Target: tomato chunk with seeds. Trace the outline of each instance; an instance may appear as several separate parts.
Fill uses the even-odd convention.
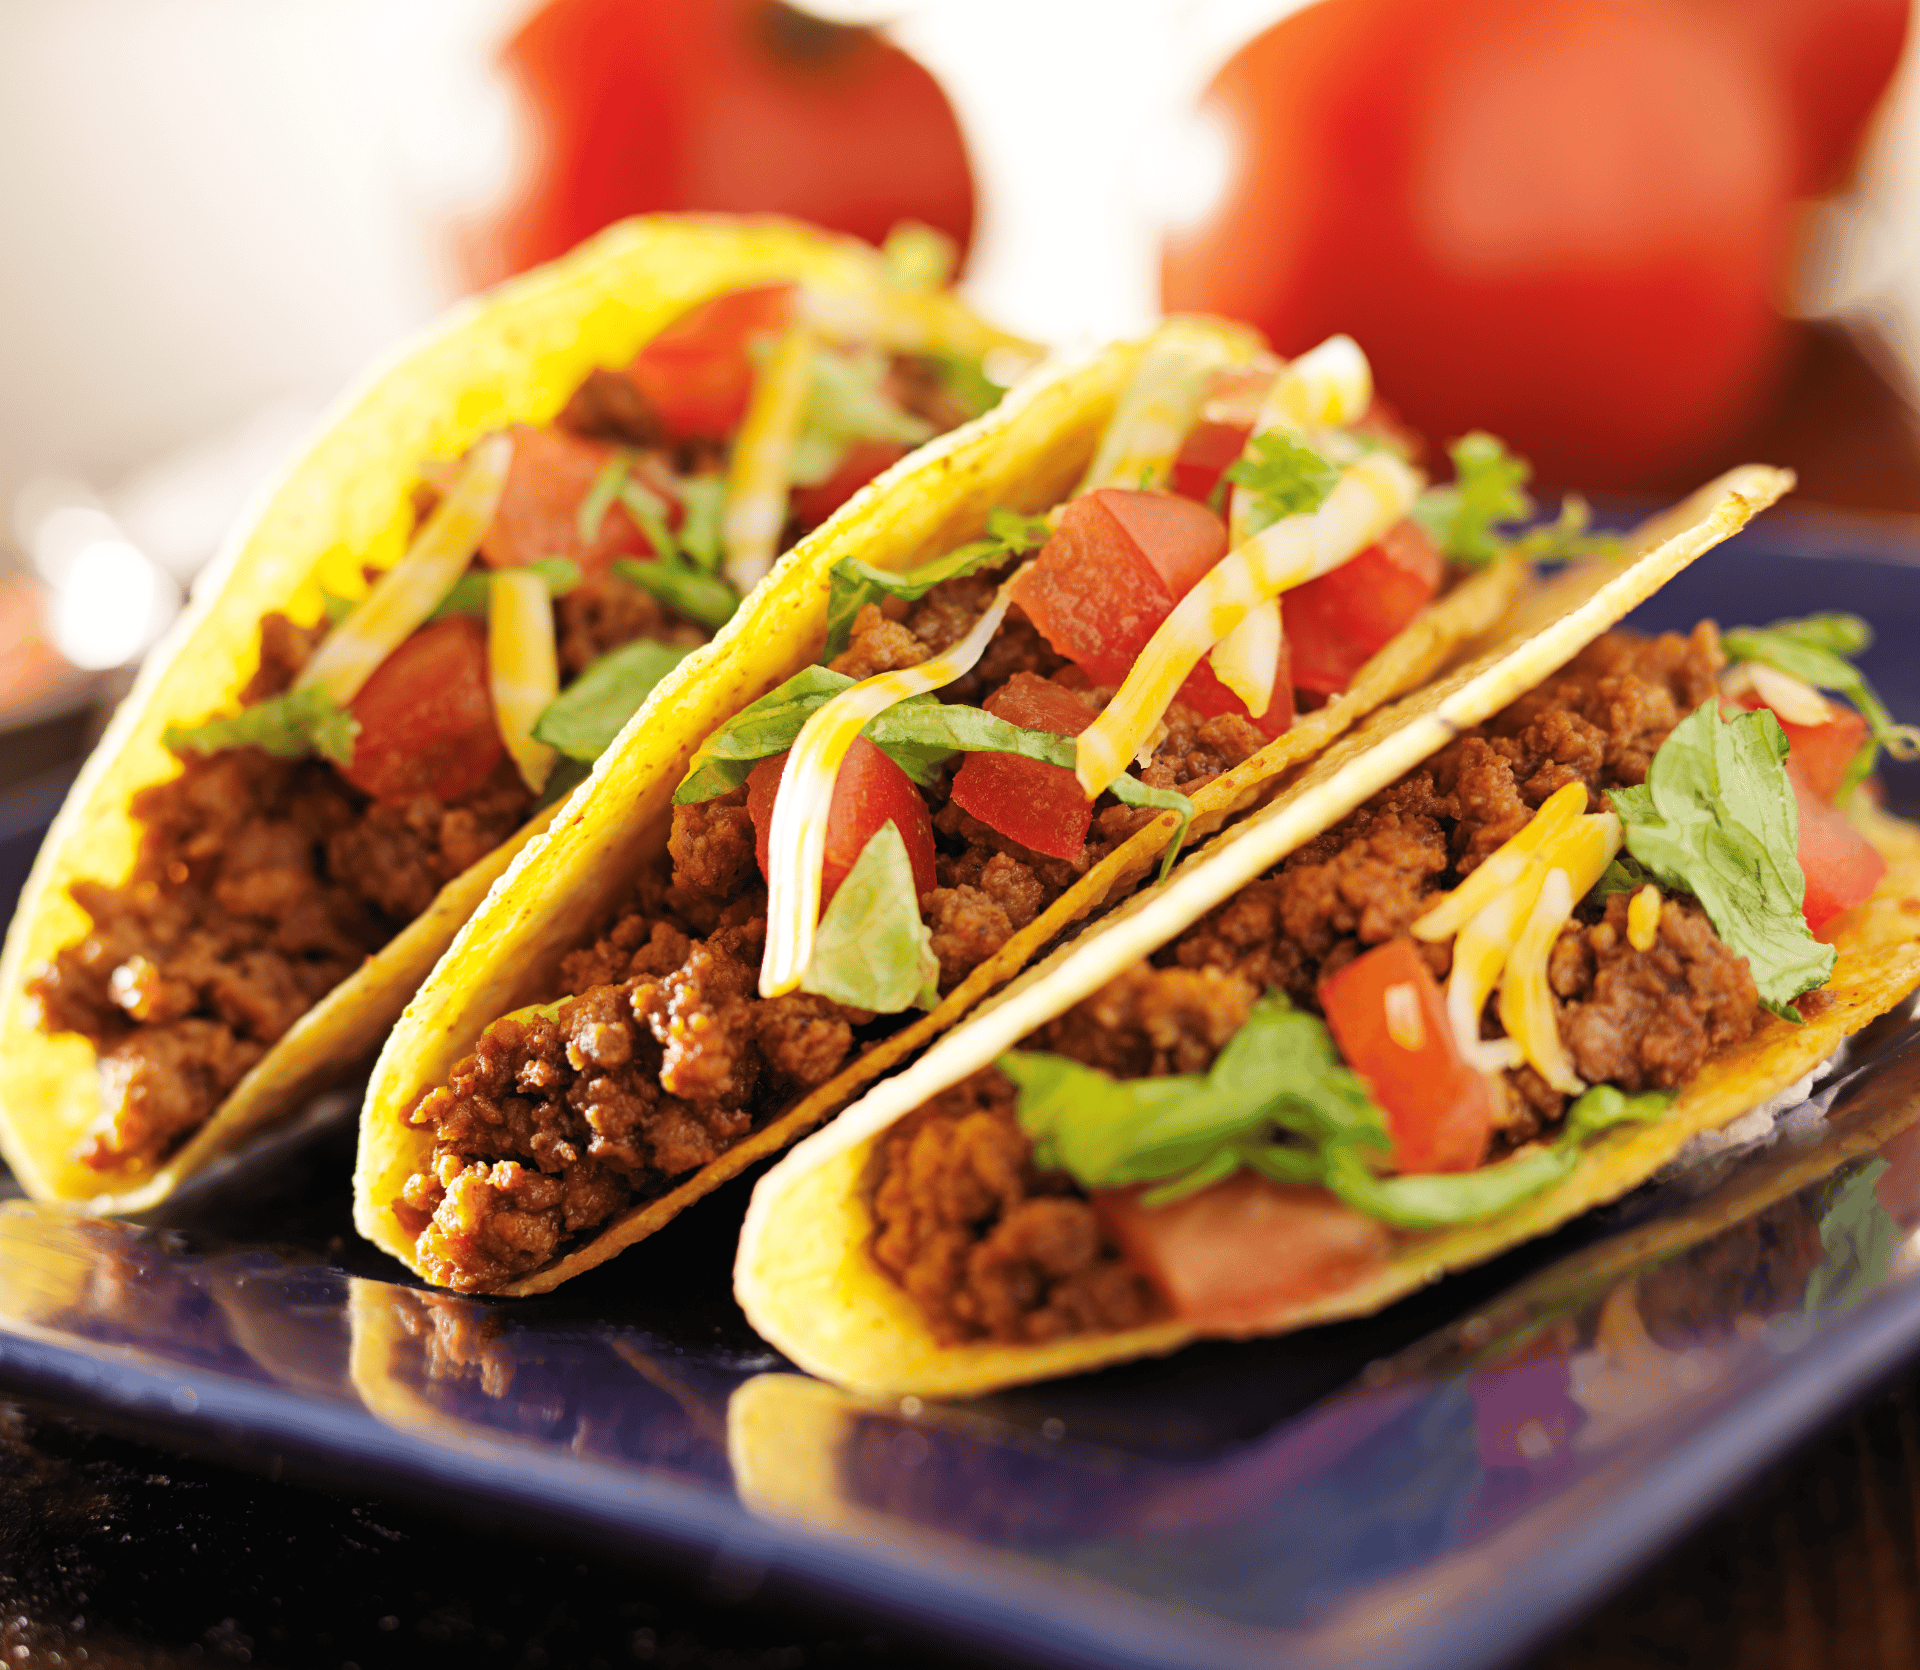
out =
[[[803,527],[811,528],[825,521],[861,488],[908,452],[909,448],[900,442],[868,437],[853,441],[832,475],[818,485],[793,488],[790,503],[793,515]]]
[[[1378,542],[1333,571],[1283,594],[1283,617],[1292,656],[1295,687],[1323,694],[1344,692],[1361,666],[1384,646],[1438,593],[1445,574],[1445,559],[1419,524],[1403,519]]]
[[[512,459],[501,499],[479,547],[482,561],[494,568],[521,566],[554,556],[573,560],[589,578],[604,573],[617,556],[654,556],[650,542],[624,507],[616,501],[608,506],[591,541],[580,539],[579,510],[617,449],[554,429],[514,426]],[[669,527],[680,519],[680,507],[670,490],[670,476],[644,456],[635,460],[632,473],[665,502]]]
[[[1799,759],[1791,754],[1786,762],[1787,776],[1795,791],[1799,822],[1797,856],[1807,884],[1802,911],[1809,929],[1817,933],[1834,918],[1870,896],[1886,871],[1886,860],[1854,827],[1842,812],[1826,803],[1812,786]]]
[[[951,801],[989,827],[1035,851],[1072,862],[1082,855],[1093,811],[1072,769],[1007,753],[969,752],[952,782]],[[1011,724],[1064,736],[1076,735],[1094,720],[1095,710],[1073,692],[1029,672],[1020,672],[986,698],[985,710]]]
[[[1486,1077],[1461,1055],[1449,1025],[1443,996],[1413,941],[1401,937],[1361,955],[1322,984],[1318,996],[1329,1027],[1349,1067],[1368,1081],[1375,1099],[1387,1116],[1394,1169],[1404,1174],[1473,1170],[1483,1159],[1493,1126],[1494,1102]]]
[[[794,285],[778,284],[735,291],[704,303],[671,324],[643,347],[626,372],[676,439],[727,440],[740,425],[750,402],[754,370],[748,347],[753,336],[781,332],[793,318]]]
[[[1055,650],[1071,658],[1101,682],[1118,685],[1177,600],[1227,552],[1225,523],[1205,507],[1172,494],[1105,488],[1081,496],[1066,507],[1059,527],[1014,587],[1014,598]]]
[[[913,872],[916,898],[936,887],[934,841],[931,817],[923,797],[902,768],[865,737],[856,737],[838,770],[829,812],[822,871],[821,910],[825,909],[873,835],[890,820],[901,835]],[[775,802],[789,756],[785,753],[759,762],[748,777],[748,809],[755,828],[757,858],[764,877],[770,875],[770,833]]]
[[[1251,430],[1251,422],[1244,424],[1213,421],[1203,418],[1187,433],[1173,467],[1172,484],[1176,494],[1206,504],[1219,486],[1226,470],[1240,458]]]
[[[1806,785],[1824,802],[1831,803],[1845,780],[1848,769],[1869,735],[1868,721],[1852,709],[1829,700],[1830,721],[1820,725],[1794,724],[1775,712]],[[1741,705],[1752,711],[1766,705],[1757,694],[1750,692],[1739,698]]]
[[[1385,1266],[1392,1244],[1387,1226],[1351,1209],[1322,1188],[1281,1185],[1245,1171],[1223,1182],[1161,1207],[1145,1207],[1139,1200],[1145,1189],[1100,1190],[1092,1197],[1099,1217],[1135,1267],[1147,1275],[1181,1318],[1204,1332],[1229,1335],[1253,1333],[1279,1325],[1304,1304],[1348,1289]]]
[[[453,802],[481,786],[505,752],[491,700],[485,626],[476,616],[455,614],[421,628],[380,664],[348,707],[360,727],[351,765],[342,772],[350,782],[375,798],[399,798],[423,794]]]

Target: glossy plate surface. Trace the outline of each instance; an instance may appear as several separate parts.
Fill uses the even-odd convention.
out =
[[[0,1390],[49,1400],[150,1437],[348,1484],[540,1518],[608,1542],[788,1574],[831,1596],[1051,1661],[1111,1665],[1299,1665],[1371,1670],[1489,1664],[1575,1609],[1920,1344],[1920,1025],[1910,1008],[1872,1028],[1764,1143],[1717,1158],[1370,1319],[1281,1340],[1194,1348],[1175,1357],[960,1406],[866,1405],[793,1373],[754,1338],[730,1300],[727,1273],[747,1186],[737,1184],[638,1249],[545,1298],[491,1304],[421,1291],[351,1233],[342,1098],[311,1113],[322,1133],[262,1173],[220,1179],[148,1226],[74,1220],[17,1202],[0,1206]],[[1896,528],[1777,514],[1672,584],[1635,622],[1653,628],[1854,608],[1881,632],[1867,668],[1897,715],[1919,716],[1920,568],[1920,543]],[[1895,805],[1920,812],[1920,767],[1888,775]]]

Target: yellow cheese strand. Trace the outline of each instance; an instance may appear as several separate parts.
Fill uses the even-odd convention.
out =
[[[295,688],[323,686],[338,706],[347,707],[379,665],[413,634],[461,578],[495,514],[511,466],[513,438],[505,432],[487,436],[471,450],[457,481],[424,523],[401,558],[375,581],[367,595],[327,634],[297,679]]]
[[[837,773],[856,736],[877,716],[910,697],[935,690],[968,673],[980,659],[1010,605],[1012,586],[1026,564],[1001,585],[993,602],[968,634],[944,654],[914,667],[882,673],[845,689],[810,716],[794,742],[777,796],[769,832],[769,888],[766,943],[759,989],[764,998],[796,989],[810,961],[820,906],[825,837]]]
[[[1438,944],[1457,934],[1468,921],[1519,879],[1542,848],[1572,827],[1576,818],[1586,811],[1587,791],[1581,782],[1565,784],[1545,801],[1525,827],[1481,863],[1459,887],[1441,898],[1410,926],[1412,935],[1419,939]]]
[[[1210,665],[1223,684],[1243,701],[1252,717],[1261,717],[1269,707],[1278,670],[1283,640],[1283,625],[1279,600],[1275,597],[1251,610],[1210,652]]]
[[[1620,848],[1622,835],[1619,819],[1611,812],[1581,818],[1551,846],[1550,865],[1532,910],[1507,959],[1501,979],[1498,1011],[1504,1030],[1546,1082],[1561,1093],[1575,1096],[1585,1089],[1558,1034],[1556,1009],[1549,980],[1549,965],[1554,946],[1580,899],[1590,891]]]
[[[751,399],[730,459],[722,524],[725,575],[744,597],[771,569],[787,518],[791,458],[802,428],[811,387],[815,331],[804,323],[782,332],[765,362],[757,369]]]
[[[551,594],[540,576],[518,569],[495,573],[489,587],[489,681],[496,720],[507,749],[527,787],[537,794],[543,789],[557,754],[553,747],[533,739],[534,725],[560,689]]]
[[[1118,402],[1075,497],[1101,487],[1160,488],[1167,486],[1175,458],[1196,417],[1209,380],[1223,367],[1250,363],[1263,346],[1256,332],[1224,320],[1178,317],[1165,321],[1150,338],[1138,369]]]
[[[1288,365],[1268,392],[1248,439],[1247,457],[1256,438],[1275,431],[1304,432],[1328,426],[1343,426],[1358,420],[1370,405],[1373,391],[1370,363],[1353,338],[1336,334]],[[1231,494],[1229,524],[1231,545],[1236,548],[1251,537],[1247,524],[1253,498],[1237,487]]]
[[[1112,702],[1079,737],[1075,770],[1084,792],[1094,799],[1112,783],[1163,716],[1182,683],[1211,648],[1235,629],[1248,612],[1276,595],[1342,565],[1374,542],[1404,516],[1422,486],[1421,476],[1395,456],[1382,452],[1368,454],[1347,468],[1325,502],[1314,512],[1283,518],[1226,556],[1185,595],[1153,635]]]

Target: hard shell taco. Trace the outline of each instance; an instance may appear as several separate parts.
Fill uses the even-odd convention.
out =
[[[361,1232],[430,1280],[465,1291],[540,1292],[619,1251],[758,1158],[776,1151],[947,1026],[1061,932],[1147,875],[1182,840],[1217,829],[1374,707],[1424,682],[1517,599],[1531,553],[1584,547],[1577,514],[1533,535],[1500,532],[1530,513],[1520,466],[1484,435],[1459,444],[1453,485],[1431,490],[1373,397],[1365,356],[1342,337],[1285,366],[1242,326],[1177,318],[1149,338],[1038,374],[990,415],[917,453],[874,498],[795,551],[717,639],[700,679],[668,688],[601,763],[590,786],[477,913],[387,1042],[363,1114],[355,1209]]]
[[[866,1392],[964,1395],[1168,1350],[1196,1337],[1275,1332],[1369,1310],[1633,1188],[1703,1130],[1723,1126],[1795,1082],[1920,982],[1910,911],[1920,895],[1920,834],[1852,795],[1849,817],[1830,804],[1869,769],[1876,744],[1910,749],[1844,655],[1864,644],[1864,625],[1845,616],[1648,641],[1607,630],[1665,579],[1779,493],[1783,477],[1751,466],[1708,488],[1625,570],[1564,577],[1555,607],[1524,633],[1372,721],[1318,761],[1253,819],[1039,967],[761,1179],[742,1232],[735,1289],[755,1328],[805,1369]],[[1829,702],[1813,685],[1849,693],[1859,711]]]
[[[48,835],[0,961],[0,1038],[10,1068],[0,1096],[0,1147],[29,1193],[122,1211],[146,1206],[370,1051],[487,889],[644,698],[725,621],[782,550],[919,441],[969,418],[998,396],[981,361],[1030,350],[969,314],[945,288],[935,235],[908,231],[881,251],[784,221],[664,217],[630,222],[466,307],[351,393],[203,580],[171,640],[151,658]]]

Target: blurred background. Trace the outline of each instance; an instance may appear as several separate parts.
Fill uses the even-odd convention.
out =
[[[1920,95],[1907,0],[990,0],[290,0],[6,0],[0,7],[0,388],[0,898],[9,896],[91,730],[237,515],[353,375],[457,297],[555,254],[619,215],[651,209],[783,210],[876,240],[900,217],[931,221],[967,245],[966,289],[1008,327],[1067,346],[1141,328],[1162,306],[1230,312],[1258,323],[1284,353],[1346,329],[1367,346],[1386,397],[1435,441],[1489,427],[1534,460],[1542,481],[1630,499],[1667,493],[1742,455],[1798,467],[1803,501],[1886,515],[1920,512],[1913,391],[1920,379]]]

